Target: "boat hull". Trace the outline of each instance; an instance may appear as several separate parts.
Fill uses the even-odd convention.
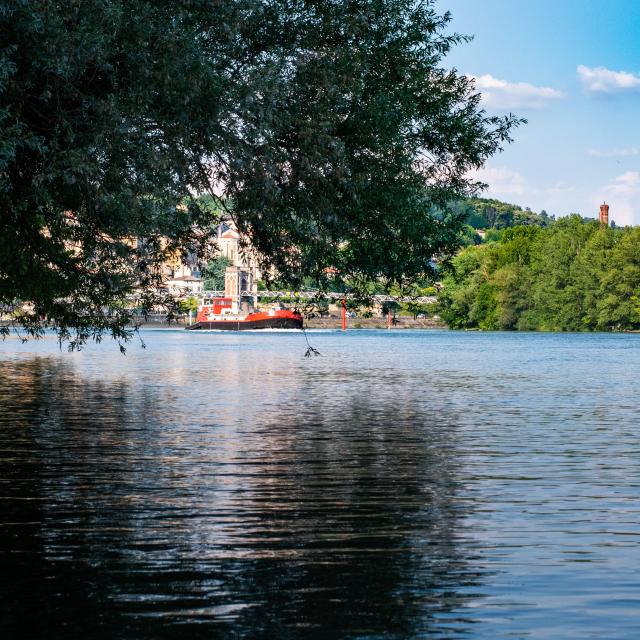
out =
[[[249,320],[224,320],[202,321],[185,328],[189,330],[223,330],[236,331],[247,330],[270,329],[303,329],[303,318],[281,317],[270,317],[261,319]]]

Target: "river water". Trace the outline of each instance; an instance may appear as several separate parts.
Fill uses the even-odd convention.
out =
[[[309,333],[309,339],[322,355],[307,360],[301,333],[201,333],[177,331],[143,331],[146,350],[134,342],[123,357],[113,344],[92,345],[80,353],[61,352],[54,337],[24,344],[12,338],[0,344],[0,638],[640,638],[640,335],[505,334],[394,330]]]

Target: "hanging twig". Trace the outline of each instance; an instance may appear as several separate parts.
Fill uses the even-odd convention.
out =
[[[302,331],[304,336],[307,344],[307,348],[304,357],[306,358],[310,358],[314,356],[321,356],[321,353],[310,344],[307,336],[306,331],[303,326]]]

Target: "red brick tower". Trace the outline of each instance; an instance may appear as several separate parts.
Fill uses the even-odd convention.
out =
[[[609,205],[605,203],[600,205],[599,222],[604,226],[608,226],[609,222]]]

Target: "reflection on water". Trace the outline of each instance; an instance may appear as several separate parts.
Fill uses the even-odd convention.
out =
[[[238,336],[153,332],[146,338],[148,350],[132,349],[125,359],[108,346],[93,347],[80,354],[59,353],[53,340],[33,344],[3,343],[0,382],[0,550],[3,637],[235,637],[242,638],[499,637],[636,637],[640,627],[637,559],[640,528],[636,393],[640,350],[635,336],[545,336],[465,335],[442,332],[315,334],[314,341],[325,356],[306,361],[301,336],[253,334]]]

